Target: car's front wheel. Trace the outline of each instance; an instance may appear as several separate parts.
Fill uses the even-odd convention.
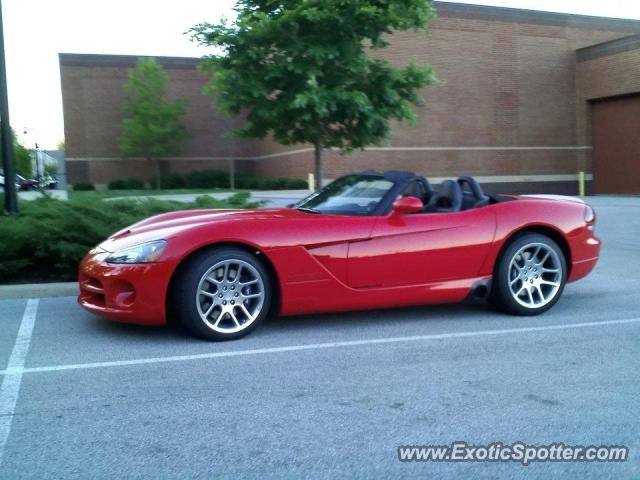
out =
[[[507,247],[501,255],[495,268],[490,300],[498,307],[510,313],[520,315],[534,315],[542,313],[549,309],[557,302],[563,291],[566,281],[567,269],[565,257],[560,247],[549,237],[535,233],[525,233],[515,238]]]
[[[268,315],[271,299],[271,288],[269,276],[263,264],[255,256],[240,249],[232,248],[214,248],[195,255],[182,265],[172,285],[171,306],[172,315],[197,336],[210,340],[229,340],[241,337],[252,331]]]

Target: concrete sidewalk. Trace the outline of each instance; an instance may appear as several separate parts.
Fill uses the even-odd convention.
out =
[[[41,192],[33,190],[34,191],[22,191],[18,192],[18,196],[20,200],[26,200],[30,201],[35,200],[43,196]],[[46,190],[47,195],[58,200],[62,200],[64,201],[68,200],[68,192],[65,190]]]
[[[298,201],[310,194],[308,190],[279,190],[274,191],[255,191],[251,192],[250,200],[257,202],[264,202],[264,207],[271,208],[279,208]],[[234,192],[224,192],[222,193],[208,193],[186,194],[171,194],[140,196],[131,196],[115,197],[106,199],[110,201],[119,200],[139,200],[154,199],[189,203],[195,201],[198,197],[207,196],[215,199],[222,200],[226,199],[234,195]]]

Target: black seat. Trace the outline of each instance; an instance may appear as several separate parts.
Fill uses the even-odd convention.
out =
[[[424,196],[422,200],[425,205],[429,205],[428,204],[434,194],[434,190],[428,179],[425,177],[421,177],[421,178],[424,182],[423,184],[425,188],[426,191]]]
[[[458,178],[457,184],[458,183],[463,193],[463,210],[489,205],[489,197],[485,195],[476,179],[470,176],[463,176]]]
[[[462,190],[458,182],[451,180],[446,180],[441,185],[438,191],[432,195],[430,200],[424,211],[425,213],[448,212],[457,212],[461,210],[463,199]]]

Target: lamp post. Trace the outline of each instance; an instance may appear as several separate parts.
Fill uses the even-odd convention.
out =
[[[39,145],[36,139],[37,132],[34,128],[26,127],[23,128],[23,132],[24,138],[29,138],[28,142],[33,141],[34,148],[33,149],[32,163],[33,169],[33,175],[36,180],[40,181],[42,176],[44,175],[44,170],[41,164],[41,157],[40,152]]]
[[[2,158],[5,181],[4,189],[5,191],[5,208],[8,213],[17,213],[18,209],[17,200],[17,194],[15,184],[15,171],[14,154],[12,134],[10,126],[8,102],[4,40],[2,12],[2,5],[0,0],[0,151]]]

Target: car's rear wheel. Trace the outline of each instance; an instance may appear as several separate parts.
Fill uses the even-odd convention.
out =
[[[535,233],[525,233],[515,238],[507,247],[501,255],[495,268],[490,300],[498,307],[510,313],[520,315],[534,315],[542,313],[551,308],[559,299],[565,286],[567,270],[566,260],[561,248],[550,238],[544,235]]]
[[[229,340],[241,337],[252,331],[268,315],[271,299],[271,288],[269,276],[261,261],[251,254],[237,248],[215,248],[200,253],[189,259],[180,269],[174,282],[171,298],[171,310],[174,317],[196,335],[209,340]]]

